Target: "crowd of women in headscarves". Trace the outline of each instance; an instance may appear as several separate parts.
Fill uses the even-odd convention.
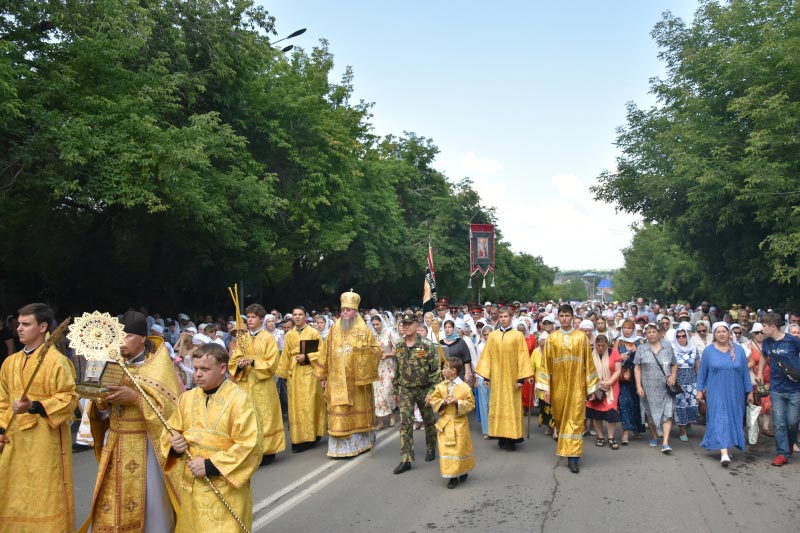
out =
[[[645,440],[648,445],[664,454],[673,454],[671,438],[676,435],[679,443],[687,443],[693,435],[693,425],[706,424],[700,444],[706,449],[718,451],[721,465],[726,466],[733,460],[733,448],[744,450],[747,445],[743,423],[748,402],[760,406],[760,415],[752,422],[764,437],[773,437],[769,391],[769,365],[759,383],[756,378],[763,351],[763,325],[756,320],[766,311],[751,311],[749,307],[734,306],[724,314],[705,302],[695,309],[685,305],[659,306],[655,304],[642,304],[641,300],[625,304],[586,303],[577,305],[573,328],[587,334],[601,385],[600,397],[586,404],[587,422],[585,435],[595,436],[594,446],[618,450],[636,440]],[[496,312],[500,305],[488,303],[484,306],[451,306],[437,317],[443,324],[438,332],[431,328],[436,312],[420,314],[419,334],[448,347],[450,354],[458,354],[475,369],[489,334],[497,327]],[[393,312],[372,311],[365,313],[379,340],[383,354],[375,387],[378,428],[395,425],[396,400],[391,393],[394,374],[393,346],[399,339]],[[524,334],[535,373],[541,366],[542,349],[550,333],[560,326],[554,315],[556,302],[523,305],[516,302],[508,305],[514,314],[513,327]],[[547,434],[558,438],[548,405],[533,379],[524,385],[522,398],[524,414],[536,413],[538,426]],[[488,409],[490,390],[479,375],[466,375],[474,389],[477,406],[476,412],[484,438],[488,439]],[[800,317],[788,312],[786,333],[800,337]],[[415,429],[421,428],[421,418],[417,414]]]

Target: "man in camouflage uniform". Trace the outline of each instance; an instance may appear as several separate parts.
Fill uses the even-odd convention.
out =
[[[417,334],[416,316],[408,310],[403,315],[400,322],[400,333],[405,337],[396,347],[397,368],[394,383],[395,394],[399,396],[401,456],[401,463],[393,470],[394,474],[400,474],[410,469],[414,458],[413,435],[412,425],[415,405],[419,407],[422,414],[425,431],[427,453],[424,461],[431,461],[435,460],[436,432],[433,409],[428,405],[428,398],[437,384],[439,371],[439,360],[436,345]]]

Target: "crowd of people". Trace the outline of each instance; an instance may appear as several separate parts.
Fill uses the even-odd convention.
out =
[[[327,437],[327,456],[349,459],[372,449],[376,432],[400,423],[400,461],[393,474],[408,472],[415,460],[414,430],[424,429],[427,462],[439,457],[440,473],[451,489],[466,481],[475,464],[469,418],[475,415],[483,438],[512,453],[529,433],[532,414],[540,430],[557,440],[556,455],[567,458],[568,470],[578,474],[585,436],[594,435],[594,446],[618,450],[643,436],[664,455],[673,453],[671,437],[687,442],[696,423],[706,424],[700,446],[718,452],[724,467],[746,446],[744,423],[747,404],[760,404],[760,432],[775,441],[774,467],[785,465],[796,451],[800,417],[800,314],[733,306],[724,312],[704,301],[696,308],[687,303],[661,306],[656,302],[512,302],[507,304],[453,305],[441,298],[431,312],[415,309],[360,309],[360,296],[352,291],[342,294],[338,311],[309,312],[301,305],[284,314],[251,303],[241,316],[195,319],[182,312],[174,321],[143,309],[118,316],[126,335],[120,351],[130,375],[100,397],[78,399],[75,385],[93,372],[70,345],[45,339],[56,323],[51,309],[42,303],[25,306],[4,322],[0,374],[0,472],[2,531],[72,531],[73,523],[71,453],[93,449],[100,464],[87,525],[95,530],[182,531],[231,530],[252,523],[251,475],[287,448],[285,425],[292,454],[311,450]],[[32,506],[8,488],[23,479],[36,485],[43,505]],[[56,475],[29,480],[30,463]],[[71,445],[70,422],[81,420],[76,442]]]

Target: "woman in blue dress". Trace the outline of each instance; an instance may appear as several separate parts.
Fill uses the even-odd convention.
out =
[[[620,329],[620,337],[615,340],[616,347],[621,357],[622,363],[622,372],[619,382],[619,408],[623,429],[621,441],[621,445],[627,445],[630,438],[638,438],[638,434],[644,432],[645,428],[642,420],[640,400],[633,377],[635,356],[637,347],[644,341],[635,332],[635,326],[633,320],[627,319],[622,322]]]
[[[683,392],[676,396],[675,423],[679,426],[680,434],[680,440],[684,442],[688,441],[688,430],[691,424],[696,422],[698,417],[698,404],[696,396],[697,390],[697,373],[700,363],[700,356],[696,347],[690,342],[691,326],[689,322],[682,322],[675,331],[672,346],[678,367],[677,383],[682,386]]]
[[[697,382],[697,399],[701,402],[704,398],[707,404],[706,431],[701,446],[709,450],[720,449],[722,466],[727,467],[731,460],[728,450],[733,446],[744,451],[745,441],[743,426],[746,402],[751,404],[753,400],[752,388],[745,353],[741,346],[732,342],[730,331],[726,322],[717,322],[712,327],[713,343],[703,351]]]
[[[474,394],[476,402],[476,410],[482,433],[484,439],[489,440],[488,429],[488,410],[489,406],[490,390],[485,384],[484,380],[481,376],[475,375],[475,383]],[[476,348],[476,357],[473,365],[477,366],[481,354],[485,346],[487,337],[493,330],[492,326],[487,325],[481,328],[480,333],[481,339]]]

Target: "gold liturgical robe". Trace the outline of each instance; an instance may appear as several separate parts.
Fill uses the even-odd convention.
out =
[[[69,425],[77,405],[74,370],[69,360],[55,348],[50,347],[28,393],[29,400],[41,402],[47,417],[26,413],[17,415],[5,435],[10,439],[0,456],[0,533],[31,533],[72,532],[74,527],[71,434]],[[6,428],[13,413],[11,406],[13,401],[20,398],[36,366],[40,348],[27,358],[22,350],[10,356],[0,369],[0,427]]]
[[[558,329],[548,337],[543,353],[541,367],[537,376],[537,381],[541,390],[550,392],[551,413],[558,429],[557,455],[564,457],[581,457],[583,449],[583,435],[585,424],[585,404],[587,396],[599,389],[599,380],[592,357],[588,339],[582,331],[572,330],[568,335]]]
[[[381,352],[375,337],[361,317],[357,315],[350,330],[346,332],[342,330],[342,319],[338,319],[330,329],[327,339],[314,366],[315,375],[322,380],[328,380],[325,392],[327,402],[329,434],[334,437],[346,437],[355,433],[367,432],[374,424],[373,390],[372,383],[378,379],[377,370]]]
[[[82,531],[88,527],[90,520],[93,533],[128,531],[146,532],[146,523],[166,522],[165,512],[178,512],[180,468],[172,468],[167,464],[169,444],[161,439],[165,431],[160,420],[144,398],[139,396],[135,405],[111,404],[107,406],[100,402],[92,402],[89,414],[96,455],[99,461],[97,479],[89,518]],[[149,353],[142,364],[129,364],[128,369],[162,415],[169,421],[176,409],[180,388],[173,365],[164,345],[154,353]],[[172,510],[148,496],[148,489],[160,482],[156,479],[147,479],[154,474],[148,467],[148,442],[151,446],[168,492]],[[126,378],[121,383],[138,391]]]
[[[489,425],[489,436],[521,440],[524,434],[521,389],[515,386],[519,380],[531,377],[533,373],[529,354],[524,336],[521,332],[513,329],[504,332],[499,328],[489,335],[475,371],[479,375],[490,382]]]
[[[441,476],[445,478],[454,478],[471,471],[475,465],[471,438],[467,414],[475,408],[474,396],[470,387],[458,378],[456,383],[448,381],[439,382],[430,396],[430,401],[434,410],[439,413],[440,417],[436,424]],[[455,404],[445,405],[444,400],[451,394],[459,401]]]
[[[277,342],[272,334],[262,329],[255,335],[248,333],[236,340],[236,347],[230,361],[229,367],[233,380],[248,393],[252,400],[260,419],[263,435],[263,455],[270,455],[283,451],[285,447],[285,437],[281,407],[276,385],[273,378],[279,362],[279,354]],[[253,365],[239,369],[238,362],[243,359],[253,360]]]
[[[199,386],[180,396],[178,412],[170,425],[183,434],[192,456],[209,459],[222,475],[209,477],[215,486],[246,526],[251,529],[253,520],[252,497],[250,479],[259,466],[262,458],[262,437],[258,416],[250,398],[242,388],[226,379],[213,394],[207,395]],[[203,477],[194,477],[184,461],[179,463],[183,467],[181,505],[177,530],[182,533],[225,532],[239,531],[239,527],[235,520],[215,494]],[[169,461],[176,461],[173,456]]]
[[[323,342],[319,332],[311,326],[306,326],[299,332],[295,327],[284,335],[284,347],[276,374],[280,377],[287,379],[289,420],[290,426],[290,439],[293,444],[308,442],[314,442],[325,434],[325,402],[321,385],[318,379],[313,375],[313,366],[319,357],[319,349],[306,353],[309,362],[304,364],[298,363],[295,357],[300,354],[300,347],[301,341],[317,341],[320,349]]]

